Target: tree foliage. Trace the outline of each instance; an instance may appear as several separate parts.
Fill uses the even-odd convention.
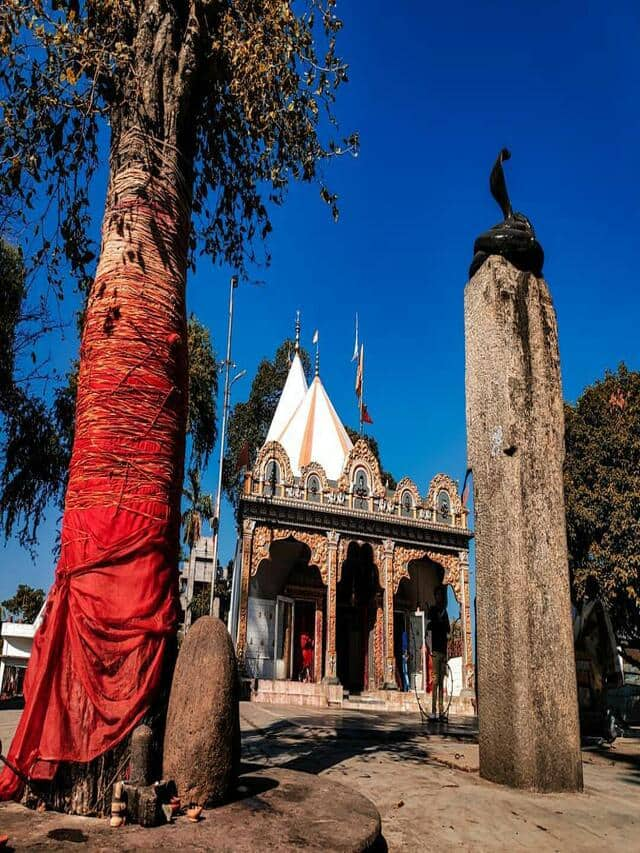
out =
[[[264,443],[289,371],[291,357],[295,344],[293,340],[285,340],[278,348],[272,360],[263,359],[260,363],[252,383],[247,401],[238,403],[232,409],[228,424],[227,447],[223,470],[223,487],[232,504],[237,507],[240,485],[237,464],[242,448],[246,444],[249,449],[250,464],[253,465],[260,449]],[[299,352],[305,373],[308,377],[310,373],[310,356],[302,347]]]
[[[212,495],[202,492],[200,471],[196,469],[189,469],[186,479],[188,484],[183,488],[183,496],[187,501],[187,509],[182,513],[183,540],[192,550],[202,533],[202,520],[210,520],[214,513]]]
[[[19,584],[15,596],[0,603],[0,605],[8,616],[26,623],[33,623],[37,616],[44,602],[45,594],[43,590],[39,588],[35,589],[28,585],[23,584]]]
[[[587,388],[574,406],[565,407],[566,431],[565,490],[570,567],[574,597],[580,598],[587,578],[593,574],[598,580],[601,592],[610,609],[616,631],[621,635],[640,637],[640,372],[629,371],[622,363],[615,373],[610,372]]]
[[[62,293],[63,271],[70,268],[85,289],[91,283],[95,249],[89,238],[91,180],[100,162],[100,132],[109,126],[114,167],[126,133],[135,127],[150,144],[165,143],[164,156],[172,149],[193,199],[192,247],[199,236],[205,252],[242,270],[271,228],[267,204],[281,204],[291,180],[318,181],[321,195],[337,217],[336,196],[327,189],[318,168],[335,155],[357,151],[357,135],[339,138],[333,108],[337,88],[347,80],[347,66],[336,54],[336,37],[343,24],[335,13],[335,0],[309,0],[300,4],[278,0],[5,0],[0,7],[0,195],[11,200],[11,215],[24,224],[37,220],[38,248],[32,260],[46,263],[48,277]],[[144,160],[147,154],[143,147],[136,153]]]
[[[192,313],[189,319],[188,326],[189,380],[189,403],[187,431],[191,436],[191,466],[200,469],[206,465],[217,440],[217,404],[219,368],[209,332]]]
[[[210,602],[210,583],[203,583],[199,589],[194,594],[189,606],[191,610],[191,626],[200,617],[209,614]]]

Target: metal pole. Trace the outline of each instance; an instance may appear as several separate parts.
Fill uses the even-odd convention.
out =
[[[220,447],[218,479],[214,517],[213,544],[213,557],[210,602],[210,615],[213,615],[213,605],[215,594],[215,582],[217,571],[217,562],[220,518],[222,483],[224,454],[225,450],[226,426],[229,403],[230,388],[229,375],[230,377],[233,317],[233,302],[234,290],[237,286],[238,282],[237,276],[233,275],[230,281],[228,331],[225,364],[225,379]]]

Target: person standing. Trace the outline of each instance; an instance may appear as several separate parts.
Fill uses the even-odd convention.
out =
[[[450,624],[446,606],[445,589],[441,584],[435,588],[435,604],[429,608],[427,630],[431,632],[431,646],[433,665],[432,712],[430,716],[431,721],[436,719],[436,708],[438,708],[440,720],[445,720],[444,706],[443,687],[447,666],[447,656],[448,638],[450,631]]]

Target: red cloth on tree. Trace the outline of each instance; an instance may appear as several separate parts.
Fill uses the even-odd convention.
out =
[[[102,254],[84,318],[76,410],[76,425],[62,530],[60,557],[41,628],[36,632],[24,686],[25,706],[7,758],[29,778],[50,778],[57,762],[87,762],[116,746],[138,723],[154,702],[161,682],[165,649],[176,629],[179,610],[177,565],[187,400],[187,362],[184,294],[190,211],[180,180],[155,179],[134,160],[112,173],[104,221]],[[6,767],[0,777],[0,800],[17,796],[23,783]],[[140,151],[138,134],[129,134]],[[119,145],[126,151],[124,136]]]
[[[53,587],[49,594],[43,624],[36,633],[24,688],[26,704],[7,758],[28,776],[52,776],[38,771],[37,760],[87,762],[116,745],[136,725],[149,707],[150,698],[159,686],[166,641],[176,628],[178,588],[174,554],[167,554],[167,507],[141,501],[138,508],[67,510],[64,521],[64,541]],[[23,784],[8,767],[0,776],[0,798],[9,799],[19,792]]]

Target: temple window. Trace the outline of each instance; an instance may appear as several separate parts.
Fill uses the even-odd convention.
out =
[[[315,475],[310,475],[307,481],[307,500],[315,502],[321,502],[321,487],[319,478]]]
[[[369,483],[367,474],[364,469],[360,468],[355,471],[353,486],[353,508],[367,510],[369,507]]]
[[[413,499],[411,493],[407,490],[405,490],[402,495],[401,502],[401,515],[405,517],[412,517],[414,508]]]
[[[436,519],[439,523],[448,524],[452,523],[451,505],[450,496],[446,490],[441,490],[438,494],[436,504]]]
[[[281,477],[280,466],[275,460],[270,460],[265,467],[264,486],[263,494],[268,497],[277,496],[280,490]]]

